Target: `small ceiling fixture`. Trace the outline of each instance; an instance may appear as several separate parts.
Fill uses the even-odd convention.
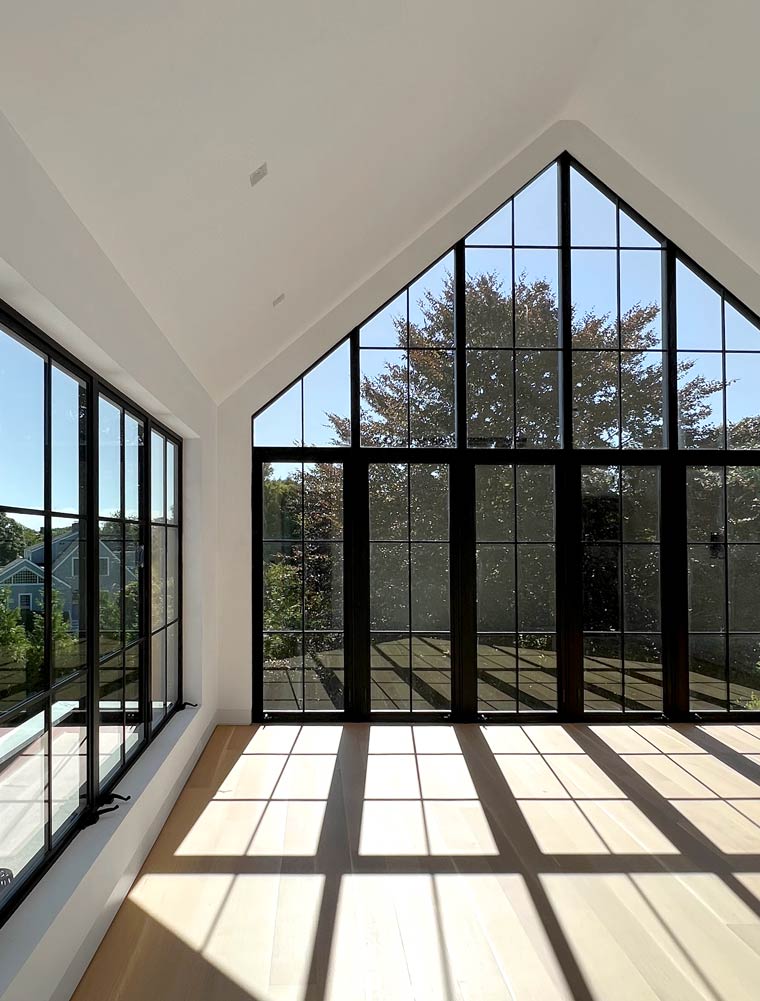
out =
[[[252,187],[254,186],[266,176],[268,172],[267,162],[263,162],[259,167],[250,174],[250,183]]]
[[[285,292],[281,293],[273,300],[272,304],[275,308],[281,304],[285,299]]]

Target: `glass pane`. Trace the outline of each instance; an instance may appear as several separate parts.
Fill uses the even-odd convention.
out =
[[[476,466],[476,536],[478,540],[489,541],[513,541],[515,512],[514,507],[514,467],[510,465],[504,466]]]
[[[124,568],[125,582],[125,642],[129,644],[137,640],[141,634],[141,610],[140,591],[142,558],[141,529],[140,525],[127,523],[125,527],[125,564]]]
[[[85,509],[86,471],[85,441],[87,416],[86,393],[83,384],[55,366],[51,368],[51,426],[52,430],[51,473],[52,508],[57,511],[77,513]],[[9,503],[1,499],[0,503]]]
[[[448,710],[451,705],[451,644],[448,634],[427,634],[423,636],[411,636],[411,672],[412,710]]]
[[[730,351],[736,350],[755,351],[760,350],[760,328],[756,323],[749,320],[729,303],[727,301],[724,306],[725,314],[725,348]]]
[[[617,540],[621,539],[620,471],[618,466],[582,467],[582,533],[584,539],[595,541]]]
[[[99,650],[101,659],[113,653],[123,647],[122,636],[123,625],[122,606],[122,579],[121,568],[123,548],[121,523],[116,522],[101,522],[100,527],[99,550]]]
[[[305,708],[324,711],[344,709],[344,649],[343,632],[306,634],[304,687]]]
[[[678,387],[679,441],[680,447],[695,448],[724,448],[723,423],[723,368],[721,355],[704,353],[691,354],[678,352]]]
[[[361,347],[407,347],[407,292],[405,290],[360,328],[359,338]]]
[[[513,341],[512,290],[512,251],[504,249],[467,249],[465,257],[466,275],[465,297],[466,309],[466,326],[467,346],[472,347],[497,348],[510,347]]]
[[[637,467],[621,467],[622,493],[622,539],[627,542],[640,542],[657,541],[659,537],[659,469],[655,467]]]
[[[302,486],[302,465],[295,463],[265,463],[263,469],[263,539],[301,539]]]
[[[467,351],[467,409],[468,445],[472,447],[511,447],[513,434],[513,351]]]
[[[690,631],[701,632],[721,631],[725,629],[725,546],[699,546],[691,545],[689,549],[689,625]]]
[[[374,540],[404,540],[408,539],[409,523],[408,511],[409,493],[408,468],[406,464],[371,464],[369,470],[370,538]]]
[[[586,711],[617,712],[623,704],[623,676],[621,653],[621,637],[617,634],[584,636],[584,706]]]
[[[615,203],[611,200],[576,170],[571,167],[570,174],[571,242],[573,246],[590,246],[613,247],[617,245],[617,212]]]
[[[278,631],[302,628],[302,550],[300,544],[296,545],[285,543],[265,543],[263,547],[264,630]]]
[[[517,195],[513,200],[514,208],[515,245],[540,246],[558,246],[558,176],[556,164],[552,164],[521,191]]]
[[[68,822],[86,806],[87,790],[87,744],[86,679],[83,677],[53,694],[51,718],[52,725],[52,828],[54,835],[66,826]]]
[[[45,730],[45,713],[41,711],[32,715],[21,714],[4,722],[2,730],[3,753],[0,757],[0,844],[2,848],[2,867],[11,870],[13,880],[0,882],[0,906],[10,890],[15,890],[31,869],[30,863],[44,851],[48,790],[48,740]]]
[[[689,640],[689,665],[690,707],[692,711],[715,710],[727,710],[726,649],[724,636],[692,635]]]
[[[660,248],[661,244],[659,240],[654,237],[641,226],[636,223],[622,208],[619,212],[619,238],[621,247]]]
[[[175,623],[167,628],[167,702],[170,709],[177,703],[179,690],[179,625]]]
[[[467,245],[474,245],[499,246],[510,245],[512,241],[512,202],[510,201],[491,216],[468,236],[465,241]]]
[[[350,362],[350,345],[347,339],[305,376],[303,382],[304,446],[349,445],[351,436]]]
[[[99,775],[101,788],[108,779],[122,764],[124,752],[124,712],[125,686],[123,653],[119,653],[114,657],[100,663],[98,671],[99,697]]]
[[[724,541],[724,473],[721,467],[692,467],[687,469],[687,530],[689,540],[719,543]]]
[[[514,633],[506,634],[479,634],[477,651],[478,691],[478,709],[482,712],[514,712],[516,708],[517,684],[516,666],[517,662]]]
[[[304,467],[304,535],[306,539],[316,540],[341,539],[343,535],[343,468],[341,464],[323,463],[306,463]]]
[[[515,610],[515,554],[513,545],[482,544],[477,546],[477,623],[479,632],[514,632],[516,627]]]
[[[663,341],[662,287],[662,254],[658,252],[624,251],[620,251],[620,290],[621,346],[628,349],[647,350],[661,348]]]
[[[372,629],[389,630],[405,630],[409,628],[409,557],[407,544],[372,543],[370,547],[370,621]]]
[[[624,667],[625,709],[637,711],[663,712],[663,689],[662,644],[660,636],[626,634],[624,641]]]
[[[676,261],[676,292],[677,336],[678,348],[695,351],[714,350],[722,350],[721,296],[680,261]]]
[[[551,448],[559,446],[559,352],[555,351],[516,352],[516,375],[517,379],[516,416],[517,421],[516,440],[517,447],[538,448]]]
[[[521,633],[518,638],[518,675],[520,711],[555,711],[557,707],[557,668],[556,639],[553,634],[537,633]]]
[[[413,464],[409,468],[410,488],[411,539],[418,541],[430,541],[447,540],[449,516],[448,503],[448,467],[443,465],[425,464]]]
[[[124,458],[125,504],[124,517],[135,521],[139,516],[140,453],[143,441],[143,424],[125,412],[124,425]],[[173,460],[174,446],[171,446]],[[172,460],[172,478],[174,466]]]
[[[45,688],[44,639],[44,542],[42,517],[0,512],[0,711],[5,711]]]
[[[619,348],[618,329],[617,252],[605,250],[574,250],[571,254],[571,270],[573,321],[573,346],[577,348]]]
[[[0,505],[40,509],[43,505],[44,429],[44,361],[39,355],[0,329]]]
[[[167,528],[167,565],[166,572],[167,590],[166,594],[167,612],[167,622],[172,622],[179,614],[178,592],[179,580],[179,532],[177,528]]]
[[[620,442],[619,429],[620,406],[618,383],[618,353],[611,351],[574,351],[573,356],[573,421],[574,447],[579,448],[617,448]]]
[[[760,631],[760,610],[758,599],[760,592],[760,545],[728,545],[729,623],[729,629],[741,631]]]
[[[621,396],[622,446],[629,448],[662,448],[664,444],[664,385],[663,380],[664,356],[662,352],[640,352],[624,351],[621,355],[620,388]]]
[[[426,543],[411,545],[411,629],[415,631],[447,631],[450,625],[449,604],[449,554],[448,545]]]
[[[361,444],[365,446],[406,446],[408,442],[408,374],[407,353],[403,351],[371,350],[360,351],[361,407]]]
[[[552,467],[530,466],[517,466],[517,537],[519,542],[554,542],[554,471]]]
[[[302,659],[302,641],[301,634],[275,634],[264,635],[263,705],[266,711],[290,711],[302,709],[303,664]]]
[[[274,401],[254,419],[254,446],[302,446],[302,419],[301,406],[302,388],[300,380]]]
[[[543,250],[520,249],[515,252],[515,337],[517,346],[536,348],[557,348],[559,343],[558,279],[559,255],[556,250]]]
[[[178,453],[177,446],[172,442],[167,439],[166,448],[167,504],[167,519],[169,522],[176,523],[178,518],[177,487],[177,475],[178,471],[177,466],[177,457]]]
[[[413,350],[409,352],[410,433],[412,447],[450,447],[454,445],[455,426],[454,377],[454,353],[449,351]]]
[[[151,627],[153,631],[166,623],[167,600],[166,589],[166,577],[167,565],[166,558],[167,530],[162,527],[152,526],[151,531],[152,598]]]
[[[165,439],[155,432],[151,432],[151,521],[165,521],[165,502],[164,445]]]
[[[155,728],[166,714],[166,630],[162,630],[152,636],[151,687],[152,723]]]
[[[728,537],[731,542],[760,542],[760,467],[744,467],[736,466],[726,468],[726,486],[728,513]],[[720,471],[710,471],[718,473],[717,479],[720,485]],[[722,507],[720,509],[721,517],[720,526],[722,529]]]
[[[454,256],[452,251],[429,269],[409,287],[409,342],[411,347],[438,348],[454,347],[454,288],[453,284]]]
[[[730,635],[729,640],[729,659],[728,672],[731,709],[752,710],[757,711],[760,707],[760,635]]]
[[[52,534],[53,584],[52,599],[52,642],[54,677],[56,681],[86,666],[87,662],[86,637],[86,563],[85,554],[86,536],[85,523],[55,518],[51,520]]]
[[[370,660],[371,682],[371,710],[376,711],[410,710],[411,706],[410,679],[410,638],[405,634],[373,633],[371,637]]]
[[[617,545],[594,545],[586,544],[583,549],[583,620],[584,630],[592,632],[619,631],[621,626],[620,615],[620,584],[619,549]]]
[[[125,756],[129,757],[145,740],[145,728],[143,720],[142,709],[144,696],[140,672],[141,655],[143,647],[143,643],[138,643],[125,651]]]
[[[522,632],[540,630],[546,632],[555,630],[555,556],[554,545],[523,545],[517,546],[518,612],[518,630]]]
[[[726,355],[726,414],[728,437],[727,448],[760,448],[760,404],[758,396],[758,386],[760,386],[760,354],[738,353]]]
[[[99,509],[102,517],[120,517],[122,513],[121,498],[121,410],[102,397],[99,401],[99,450],[98,457],[99,479]]]
[[[624,627],[626,631],[639,632],[660,632],[660,624],[659,547],[639,544],[623,546]]]
[[[343,549],[342,543],[312,543],[305,546],[305,630],[340,630],[343,625]]]

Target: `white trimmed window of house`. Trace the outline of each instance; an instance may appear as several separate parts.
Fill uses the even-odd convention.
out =
[[[99,557],[99,572],[100,576],[109,576],[110,572],[110,565],[108,557]]]
[[[19,595],[19,610],[31,610],[32,604],[32,595],[29,593],[23,593]]]

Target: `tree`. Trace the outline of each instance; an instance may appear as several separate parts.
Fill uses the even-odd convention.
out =
[[[25,544],[24,527],[13,519],[4,513],[0,512],[0,568],[4,567],[15,559],[23,555]]]

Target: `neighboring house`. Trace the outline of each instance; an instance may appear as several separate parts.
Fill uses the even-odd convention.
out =
[[[44,544],[41,542],[25,549],[24,554],[0,569],[0,589],[8,591],[7,605],[21,610],[42,610],[44,588]],[[83,584],[84,567],[79,567],[79,534],[75,531],[56,536],[52,541],[53,583],[55,591],[59,594],[64,618],[76,633],[79,626],[80,595]],[[99,555],[100,574],[99,579],[100,590],[118,594],[121,586],[121,563],[119,555],[105,542],[101,540]],[[126,556],[125,576],[127,584],[137,579],[136,558],[135,548],[128,548]]]

